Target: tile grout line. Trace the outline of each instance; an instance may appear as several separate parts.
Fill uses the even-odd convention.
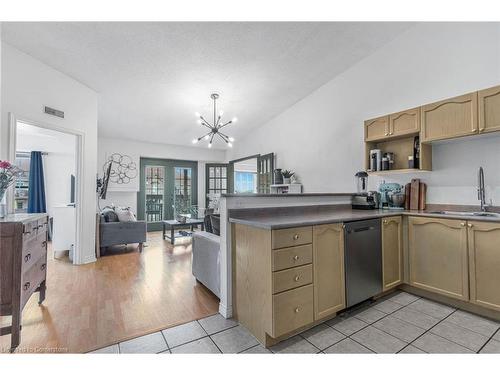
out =
[[[207,335],[206,338],[207,336],[219,351],[222,355],[223,354],[222,350],[221,350],[212,338],[210,334],[208,334],[208,332],[198,320],[197,321],[197,322],[202,328]],[[223,330],[221,331],[213,333],[216,334],[220,332],[224,331],[226,330]],[[235,327],[230,327],[233,328]],[[216,315],[215,313],[214,315]],[[230,329],[229,327],[228,329]],[[239,326],[239,323],[238,324]]]
[[[492,338],[500,331],[500,326],[491,336],[484,344],[476,353],[480,353],[485,347],[489,342],[493,340],[496,341],[496,340]]]
[[[400,352],[410,345],[412,345],[414,342],[427,333],[430,333],[435,334],[429,331],[432,329],[443,321],[457,311],[457,309],[454,309],[453,311],[446,316],[430,327],[423,333],[417,337],[398,352],[399,353]],[[445,338],[442,338],[450,342],[452,342],[452,341]],[[456,343],[454,343],[458,345],[460,344]],[[423,350],[421,349],[417,347],[418,349]],[[436,335],[440,337],[442,336]]]

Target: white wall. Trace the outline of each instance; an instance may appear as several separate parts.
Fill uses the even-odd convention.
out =
[[[51,127],[61,128],[81,133],[83,138],[82,161],[82,215],[81,252],[75,259],[76,263],[87,263],[95,260],[95,184],[97,153],[97,93],[80,83],[7,44],[3,42],[2,49],[2,97],[0,143],[0,158],[7,158],[9,153],[8,146],[9,111],[19,118],[45,124]],[[65,111],[65,119],[47,115],[43,113],[44,104]]]
[[[65,206],[70,203],[71,189],[71,175],[75,175],[76,171],[76,136],[74,135],[36,127],[28,124],[18,123],[17,127],[16,142],[16,150],[28,152],[35,151],[41,151],[47,153],[42,156],[44,170],[44,174],[47,212],[50,216],[54,216],[54,207],[59,206]]]
[[[205,164],[208,162],[223,162],[225,158],[225,151],[217,150],[211,150],[199,147],[170,145],[154,143],[137,142],[126,140],[103,137],[99,137],[98,142],[98,172],[101,177],[103,174],[103,165],[109,156],[115,153],[124,154],[130,156],[139,169],[141,157],[184,160],[198,161],[198,205],[205,208]],[[100,202],[101,207],[112,203],[118,206],[127,206],[132,208],[136,213],[137,209],[137,193],[140,189],[139,174],[128,184],[119,185],[110,183],[106,200]]]
[[[354,173],[364,167],[363,120],[500,84],[500,25],[496,23],[428,23],[417,25],[311,94],[272,120],[239,141],[227,156],[228,160],[257,153],[276,152],[278,167],[295,170],[303,183],[305,192],[345,192],[354,191]],[[475,191],[477,167],[482,164],[485,168],[488,199],[492,198],[496,205],[500,205],[500,136],[487,139],[474,139],[433,146],[433,173],[415,175],[428,183],[428,201],[432,203],[450,203],[477,204],[477,195]],[[387,176],[386,181],[408,182],[414,175]],[[370,189],[377,189],[380,178],[370,178]]]

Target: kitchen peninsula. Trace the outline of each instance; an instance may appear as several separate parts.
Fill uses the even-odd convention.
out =
[[[492,318],[500,319],[500,296],[494,286],[500,284],[500,275],[495,271],[500,265],[500,253],[494,249],[500,241],[500,215],[471,213],[478,209],[474,206],[448,207],[433,204],[425,211],[365,210],[352,210],[349,204],[305,204],[288,207],[233,209],[227,212],[232,231],[233,316],[253,333],[261,343],[268,346],[331,318],[348,307],[346,299],[349,279],[349,268],[346,224],[370,222],[370,226],[355,230],[373,229],[375,222],[380,224],[380,247],[373,241],[367,245],[367,251],[380,252],[380,292],[369,297],[377,298],[397,287]]]

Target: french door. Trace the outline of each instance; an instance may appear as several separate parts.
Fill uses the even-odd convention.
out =
[[[157,231],[162,230],[162,220],[173,220],[176,214],[195,213],[197,208],[197,162],[191,161],[164,159],[140,158],[140,189],[137,202],[138,210],[138,218],[142,220],[146,220],[148,231]]]

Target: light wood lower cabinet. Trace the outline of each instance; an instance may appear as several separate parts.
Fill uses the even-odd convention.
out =
[[[344,242],[343,227],[341,223],[313,226],[313,253],[314,275],[314,316],[316,321],[333,314],[341,309],[345,308],[345,288],[344,265]]]
[[[500,310],[500,224],[496,223],[477,222],[471,221],[468,224],[468,241],[469,257],[470,279],[470,301],[477,304],[491,309]]]
[[[383,290],[385,291],[394,288],[403,282],[403,259],[402,224],[402,216],[386,217],[382,221],[382,248],[383,270]]]
[[[436,140],[447,139],[470,135],[478,133],[478,97],[477,92],[464,95],[423,106],[421,110],[422,142],[427,142]]]
[[[409,256],[409,279],[410,285],[462,300],[469,300],[468,252],[466,221],[425,217],[409,217],[409,226],[408,250]]]

